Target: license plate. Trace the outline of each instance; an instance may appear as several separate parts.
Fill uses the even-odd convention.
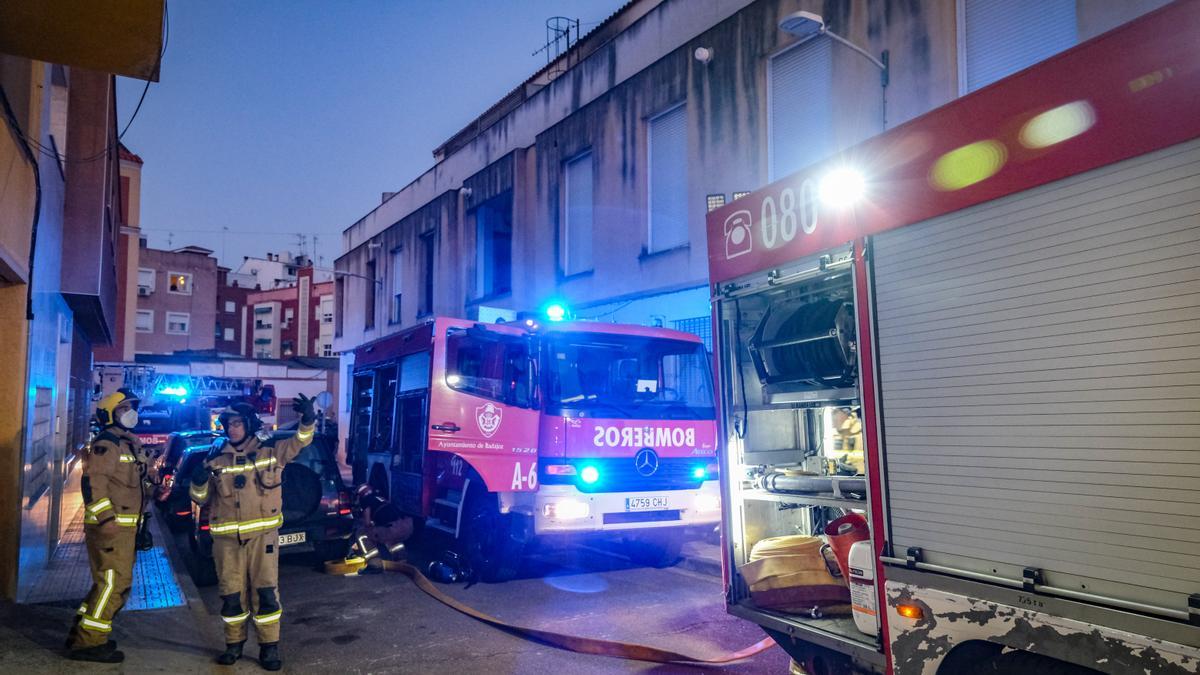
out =
[[[302,543],[306,542],[306,532],[301,531],[298,532],[279,535],[279,546],[284,546]]]
[[[638,497],[626,498],[626,512],[665,510],[669,509],[668,497],[662,496],[654,496],[652,497]]]

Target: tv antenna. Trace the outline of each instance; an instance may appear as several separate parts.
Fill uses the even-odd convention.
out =
[[[546,44],[531,55],[536,55],[542,52],[546,53],[548,65],[568,51],[573,44],[580,38],[580,20],[559,16],[555,16],[546,20]]]

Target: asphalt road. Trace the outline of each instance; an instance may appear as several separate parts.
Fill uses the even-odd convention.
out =
[[[788,658],[777,646],[747,661],[717,669],[653,664],[571,653],[516,637],[476,621],[436,602],[399,574],[341,577],[320,573],[309,554],[285,554],[280,562],[285,670],[296,672],[463,674],[551,673],[686,672],[787,673]],[[714,656],[751,645],[764,637],[760,628],[724,613],[720,579],[679,568],[661,570],[634,566],[623,558],[588,547],[571,547],[532,555],[516,580],[499,584],[447,584],[440,587],[450,595],[478,609],[508,621],[586,636],[640,643],[703,656]],[[205,606],[215,623],[220,604],[215,587],[200,589]],[[262,672],[252,657],[225,672]],[[247,655],[256,657],[258,648],[248,645]]]

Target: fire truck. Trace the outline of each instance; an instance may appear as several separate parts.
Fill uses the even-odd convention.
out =
[[[707,224],[712,290],[722,488],[724,572],[728,612],[761,625],[808,673],[1200,673],[1200,170],[1200,1],[1177,2],[791,175],[709,214]],[[864,526],[848,557],[805,568],[804,536],[830,545],[856,520]],[[860,422],[866,457],[862,470],[841,471],[846,426],[847,415]],[[822,601],[816,580],[841,576],[850,610]]]
[[[637,562],[661,566],[675,563],[687,528],[717,526],[720,508],[716,475],[715,413],[708,353],[699,337],[668,329],[581,321],[488,323],[436,317],[420,325],[364,345],[355,350],[348,460],[356,482],[369,484],[429,528],[449,534],[470,569],[486,581],[511,578],[525,546],[535,539],[596,535],[620,539],[626,553]]]

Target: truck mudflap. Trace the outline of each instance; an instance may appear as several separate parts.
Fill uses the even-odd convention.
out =
[[[1013,591],[1012,597],[1020,606],[935,589],[913,580],[906,582],[890,580],[886,583],[887,618],[892,638],[892,656],[895,675],[934,675],[945,658],[957,647],[969,642],[999,645],[1007,650],[1023,650],[1108,673],[1194,674],[1200,669],[1200,648],[1061,616],[1063,601]],[[919,618],[906,618],[898,609],[903,604],[907,614],[920,614]],[[1144,620],[1134,615],[1125,615],[1129,620]],[[1084,606],[1082,617],[1089,610]]]

